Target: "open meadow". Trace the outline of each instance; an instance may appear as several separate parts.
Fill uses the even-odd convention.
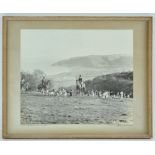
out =
[[[120,125],[122,124],[127,125],[131,125],[133,122],[133,115],[132,111],[133,107],[133,101],[131,98],[117,99],[107,98],[109,99],[104,99],[96,97],[84,96],[59,97],[57,96],[55,97],[39,95],[38,94],[24,93],[26,94],[21,94],[21,124],[99,124]]]

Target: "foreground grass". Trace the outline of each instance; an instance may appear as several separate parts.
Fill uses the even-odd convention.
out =
[[[124,100],[116,99],[112,99],[110,98],[105,100],[97,97],[80,96],[68,97],[53,97],[37,95],[27,94],[21,94],[21,123],[24,124],[100,124],[119,125],[123,124],[130,125],[133,123],[133,109],[132,107],[133,103],[132,99],[122,99]]]

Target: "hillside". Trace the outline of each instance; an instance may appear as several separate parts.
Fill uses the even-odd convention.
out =
[[[122,91],[128,94],[132,94],[133,92],[133,72],[122,72],[120,73],[116,73],[105,75],[99,76],[93,79],[94,80],[89,80],[85,81],[86,85],[87,91],[90,90],[104,90],[109,91],[118,92]]]
[[[75,83],[76,78],[81,74],[83,78],[84,81],[89,80],[91,80],[96,77],[100,75],[104,75],[108,74],[124,72],[131,71],[133,70],[133,64],[132,57],[118,54],[119,55],[92,55],[80,57],[76,57],[63,60],[57,62],[51,65],[51,70],[56,70],[56,68],[59,72],[59,67],[64,68],[64,72],[63,73],[63,69],[61,73],[60,73],[53,75],[50,76],[50,77],[55,83],[56,87],[63,86],[68,87],[66,86],[74,85]]]
[[[72,68],[76,67],[77,68],[81,67],[88,68],[102,68],[104,67],[112,69],[111,67],[121,67],[127,68],[132,67],[132,57],[125,55],[117,54],[119,55],[91,55],[80,57],[75,57],[68,59],[56,62],[57,63],[52,64],[52,66],[60,66]]]

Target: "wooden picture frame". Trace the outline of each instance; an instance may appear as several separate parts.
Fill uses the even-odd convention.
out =
[[[152,138],[152,17],[147,17],[134,16],[129,17],[91,16],[38,16],[34,17],[18,16],[4,16],[3,19],[3,138],[71,138]],[[26,126],[21,130],[14,127],[19,123],[19,119],[17,122],[17,117],[12,117],[15,112],[11,112],[11,108],[19,108],[16,104],[12,104],[19,99],[15,93],[19,94],[19,90],[18,90],[13,86],[20,82],[15,73],[19,68],[20,59],[17,55],[20,51],[20,30],[23,29],[46,29],[44,28],[51,29],[88,29],[133,29],[133,41],[134,69],[134,73],[135,83],[134,88],[135,98],[134,102],[135,106],[135,121],[141,120],[142,124],[141,125],[144,129],[141,128],[135,123],[135,128],[125,127],[110,127],[107,128],[103,127],[91,125],[87,127],[83,126],[73,125],[70,127],[67,125],[60,125],[52,127],[47,127],[45,124],[43,127],[39,127],[35,124],[33,129],[29,130]],[[144,102],[140,106],[138,100]],[[8,69],[13,64],[14,68]],[[41,129],[36,132],[35,129]],[[144,116],[143,119],[139,117]],[[15,37],[15,31],[17,32]],[[33,125],[30,125],[30,129]],[[17,57],[18,61],[15,60]],[[139,50],[140,48],[143,52]],[[140,75],[142,77],[137,77]],[[138,39],[138,35],[140,36]],[[13,121],[10,119],[14,119]]]

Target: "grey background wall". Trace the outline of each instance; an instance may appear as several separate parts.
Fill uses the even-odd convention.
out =
[[[1,101],[0,106],[0,138],[2,141],[2,16],[46,16],[44,15],[49,16],[55,16],[59,15],[63,16],[72,15],[78,16],[80,15],[91,16],[95,15],[102,16],[153,16],[153,44],[154,44],[155,33],[154,29],[155,31],[155,13],[153,14],[117,14],[111,13],[113,14],[0,14],[0,103]],[[155,113],[154,98],[155,94],[154,90],[155,86],[155,71],[153,66],[153,96],[152,94],[153,98],[153,118],[155,118]],[[153,64],[151,65],[155,66],[155,56],[154,54],[155,50],[155,46],[153,45],[153,54],[152,52],[153,56],[152,58],[153,60]],[[153,135],[155,132],[155,119],[153,119]],[[155,134],[152,139],[150,140],[155,140]]]

